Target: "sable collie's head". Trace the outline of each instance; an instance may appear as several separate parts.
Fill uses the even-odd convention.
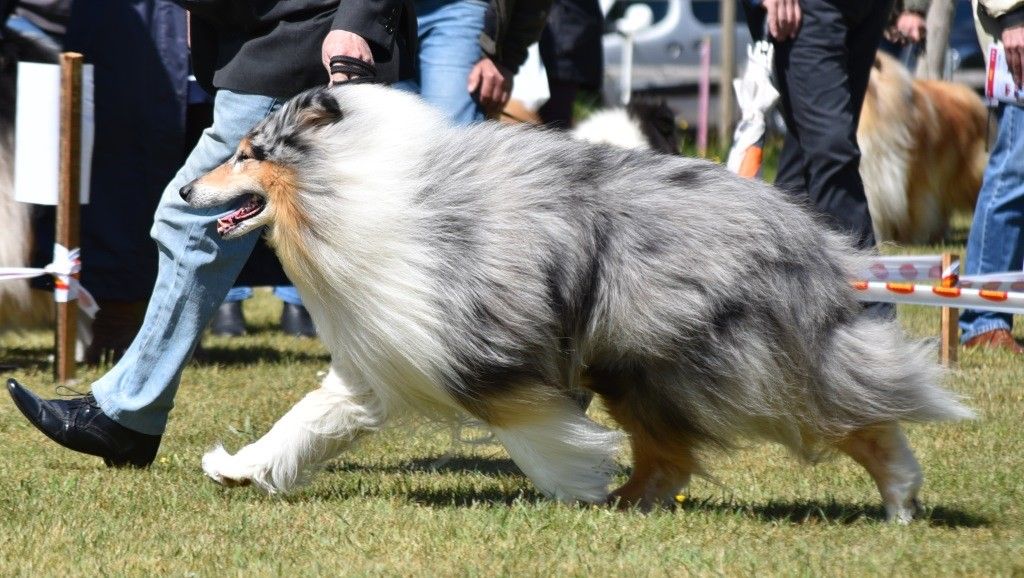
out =
[[[192,207],[205,208],[231,204],[235,209],[217,220],[217,232],[224,238],[235,238],[265,226],[286,228],[290,231],[302,230],[315,219],[335,220],[341,209],[338,203],[353,188],[371,188],[396,170],[396,165],[412,154],[404,144],[417,126],[424,127],[422,118],[435,116],[412,95],[380,86],[352,85],[310,90],[295,97],[258,124],[240,143],[234,155],[219,167],[182,188],[180,194]]]
[[[342,121],[345,117],[338,98],[328,90],[319,89],[301,94],[262,121],[241,141],[232,157],[212,171],[183,187],[179,194],[193,207],[202,208],[233,204],[235,209],[217,220],[217,231],[224,239],[235,238],[283,219],[298,224],[306,220],[299,197],[304,187],[299,174],[309,174],[316,163],[314,159],[318,130]]]

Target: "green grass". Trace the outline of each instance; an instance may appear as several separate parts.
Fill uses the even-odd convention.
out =
[[[540,498],[497,445],[459,445],[452,461],[435,468],[433,463],[452,448],[447,429],[419,421],[373,436],[336,461],[309,486],[291,497],[270,497],[252,488],[224,489],[206,480],[198,465],[203,452],[220,439],[233,451],[258,437],[305,392],[315,387],[329,359],[317,341],[283,336],[273,327],[280,305],[262,290],[247,306],[252,333],[236,339],[206,337],[207,360],[187,367],[157,462],[146,471],[107,470],[99,460],[62,450],[31,428],[10,402],[0,400],[0,576],[132,575],[189,576],[320,575],[506,576],[867,575],[1024,575],[1024,363],[1004,353],[964,351],[960,369],[949,376],[948,386],[969,396],[982,419],[966,424],[910,426],[908,432],[926,474],[923,518],[904,528],[886,524],[876,491],[864,472],[845,458],[806,468],[774,446],[758,445],[708,460],[715,480],[695,479],[681,508],[645,513],[560,505]],[[0,337],[0,361],[23,365],[13,374],[46,395],[54,392],[48,357],[52,337],[43,331]],[[904,306],[899,316],[910,334],[937,336],[938,310]],[[80,370],[83,389],[104,370]],[[904,252],[934,252],[939,248],[915,247]]]

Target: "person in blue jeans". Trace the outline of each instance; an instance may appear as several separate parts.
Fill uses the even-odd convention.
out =
[[[998,130],[985,172],[968,239],[964,274],[971,275],[1021,270],[1024,265],[1024,107],[1012,104],[1000,104],[997,110]],[[980,0],[975,15],[981,46],[987,47],[997,40],[1001,40],[1007,55],[1007,63],[1018,86],[1024,85],[1024,0]],[[960,315],[961,340],[965,347],[983,347],[1006,350],[1016,354],[1024,354],[1024,348],[1013,337],[1011,332],[1013,319],[1011,314],[966,309]]]
[[[418,33],[417,73],[415,77],[398,83],[395,87],[419,94],[426,102],[441,110],[457,124],[464,125],[483,120],[485,116],[483,104],[468,89],[467,84],[471,73],[483,55],[479,43],[479,37],[484,28],[484,18],[488,4],[480,0],[413,0],[417,15]],[[505,80],[503,75],[497,82],[503,85]],[[501,74],[500,68],[495,67],[496,74]]]
[[[510,97],[513,77],[526,58],[527,48],[538,39],[544,27],[551,0],[492,0],[491,5],[481,0],[415,0],[418,28],[417,72],[414,77],[396,84],[398,88],[419,94],[426,102],[441,110],[458,125],[466,125],[498,115]]]
[[[346,79],[343,75],[329,75],[329,59],[339,55],[376,64],[378,77],[392,82],[411,74],[415,27],[410,5],[404,0],[347,0],[341,9],[337,0],[294,0],[264,3],[257,12],[244,0],[199,0],[181,3],[189,10],[193,67],[197,78],[215,95],[213,121],[163,193],[152,230],[159,254],[157,279],[141,329],[121,360],[92,386],[92,393],[78,398],[43,400],[13,379],[8,381],[9,394],[25,417],[52,440],[72,450],[101,457],[108,466],[149,466],[156,454],[184,367],[213,313],[224,298],[257,241],[256,234],[230,241],[211,233],[223,209],[196,210],[179,197],[181,187],[229,159],[242,138],[256,124],[291,97],[307,89]]]

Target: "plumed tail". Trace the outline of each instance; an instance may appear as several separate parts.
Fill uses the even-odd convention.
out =
[[[863,315],[853,322],[840,326],[832,336],[832,347],[827,348],[821,365],[822,377],[820,428],[831,435],[840,435],[873,424],[903,421],[922,422],[970,419],[975,417],[974,412],[962,404],[959,396],[941,387],[944,371],[935,361],[936,353],[926,342],[908,340],[896,321],[883,321]]]

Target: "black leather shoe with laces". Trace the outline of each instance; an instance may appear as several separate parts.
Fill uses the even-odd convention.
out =
[[[98,406],[92,394],[66,399],[43,400],[13,379],[9,379],[7,383],[9,392],[17,407],[34,426],[54,441],[71,450],[103,458],[106,465],[112,467],[132,466],[141,468],[149,466],[155,458],[161,439],[160,435],[147,435],[128,429],[109,418]]]

